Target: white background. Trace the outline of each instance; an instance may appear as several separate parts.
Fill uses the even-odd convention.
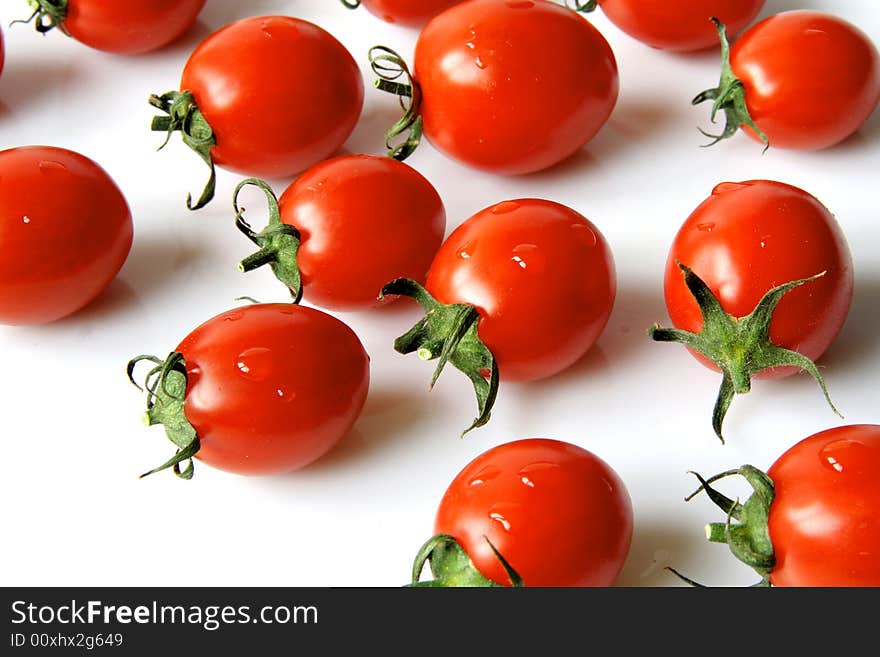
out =
[[[341,39],[359,62],[369,86],[367,49],[382,42],[411,58],[416,33],[384,24],[364,10],[347,11],[336,0],[209,0],[197,25],[180,42],[157,53],[126,58],[94,51],[56,32],[41,38],[28,26],[8,24],[29,12],[24,0],[2,2],[0,21],[6,40],[6,67],[0,79],[0,147],[47,143],[80,151],[103,165],[123,189],[133,210],[136,242],[120,275],[94,304],[70,318],[41,327],[0,327],[0,441],[0,584],[9,585],[237,585],[397,586],[407,581],[414,552],[431,533],[436,505],[452,477],[475,455],[501,442],[532,436],[560,438],[592,450],[612,465],[627,484],[635,507],[635,535],[619,585],[676,586],[669,564],[708,584],[751,584],[757,577],[720,546],[704,542],[703,523],[722,518],[706,498],[682,502],[695,485],[687,469],[713,473],[748,463],[765,468],[794,441],[840,423],[808,375],[755,384],[752,394],[735,398],[725,425],[728,444],[721,447],[709,425],[719,379],[677,345],[651,343],[644,332],[653,321],[668,322],[662,298],[662,274],[668,246],[681,223],[718,181],[773,178],[808,189],[835,213],[850,241],[856,274],[855,298],[847,325],[820,365],[846,423],[876,422],[880,344],[874,324],[880,314],[877,193],[880,164],[880,112],[843,145],[815,154],[762,149],[743,135],[706,150],[696,126],[708,127],[708,106],[690,107],[690,97],[717,82],[717,52],[677,55],[655,51],[623,35],[597,11],[591,18],[615,49],[622,89],[616,110],[602,132],[571,160],[539,174],[509,179],[472,171],[449,160],[425,143],[409,161],[435,184],[446,204],[449,231],[480,208],[505,199],[532,196],[554,199],[580,211],[602,229],[616,257],[619,291],[611,321],[595,348],[579,364],[548,381],[503,385],[490,424],[460,440],[458,433],[475,414],[471,386],[464,376],[450,368],[430,395],[426,389],[432,366],[394,353],[390,344],[417,319],[416,307],[341,315],[358,333],[372,357],[372,387],[362,416],[352,433],[332,453],[304,471],[270,478],[240,478],[197,463],[193,481],[181,481],[168,472],[140,480],[136,475],[164,461],[173,451],[161,428],[141,425],[144,398],[125,380],[125,363],[136,353],[167,354],[190,329],[249,295],[267,302],[289,298],[267,270],[242,276],[234,265],[253,248],[233,227],[229,200],[238,176],[220,170],[216,201],[195,215],[182,207],[187,192],[199,192],[205,166],[178,141],[157,154],[162,135],[149,132],[148,94],[176,89],[186,56],[207,34],[237,18],[283,12],[316,22]],[[363,117],[345,151],[382,153],[383,130],[398,117],[396,100],[367,86]],[[801,7],[828,10],[861,26],[880,43],[880,10],[866,0],[768,0],[763,15]],[[273,181],[279,193],[288,181]]]

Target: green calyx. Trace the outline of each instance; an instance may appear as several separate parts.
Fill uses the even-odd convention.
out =
[[[37,32],[44,34],[56,28],[60,29],[63,33],[68,34],[63,24],[68,12],[67,8],[68,4],[68,0],[29,0],[29,5],[33,8],[33,12],[27,19],[23,20],[13,21],[13,23],[27,23],[34,22],[34,26]]]
[[[403,295],[415,300],[425,309],[425,316],[406,333],[395,340],[394,349],[405,355],[415,351],[421,360],[439,360],[428,389],[433,387],[447,363],[451,364],[469,377],[474,387],[478,403],[479,415],[462,435],[488,422],[497,394],[499,382],[499,371],[492,353],[480,339],[477,330],[479,314],[475,308],[468,304],[441,304],[421,285],[411,279],[399,278],[385,285],[379,295],[380,300],[386,295]],[[488,382],[483,372],[490,372]]]
[[[154,356],[143,355],[133,358],[127,365],[128,379],[140,390],[147,393],[147,409],[143,419],[148,426],[159,424],[164,425],[168,439],[178,447],[175,455],[165,463],[141,475],[141,478],[172,467],[174,474],[183,479],[191,479],[194,471],[193,458],[201,447],[195,430],[186,418],[184,411],[184,401],[187,383],[186,369],[183,357],[179,352],[172,352],[164,361]],[[142,361],[152,362],[155,366],[147,373],[143,387],[134,380],[134,368]],[[185,468],[180,466],[186,461]]]
[[[474,565],[470,557],[453,536],[441,534],[433,537],[426,542],[419,551],[413,565],[410,587],[472,587],[500,587],[500,585],[482,575]],[[483,537],[504,569],[512,587],[524,587],[523,580],[498,551],[488,538]],[[426,581],[419,581],[426,562],[429,563],[433,579]]]
[[[248,272],[263,265],[268,264],[278,280],[287,286],[296,304],[301,301],[303,292],[300,272],[297,261],[301,239],[299,231],[294,227],[282,222],[277,198],[269,185],[264,181],[253,177],[240,182],[235,189],[233,199],[236,227],[246,236],[259,247],[257,251],[240,262],[239,269],[243,272]],[[267,226],[259,233],[255,232],[243,217],[244,209],[239,206],[238,199],[241,190],[251,184],[264,192],[268,204],[269,218]]]
[[[769,535],[768,522],[770,508],[774,498],[774,482],[767,474],[750,465],[745,465],[737,469],[724,472],[707,480],[693,471],[701,486],[685,500],[689,501],[704,490],[709,497],[726,515],[726,521],[710,523],[706,527],[707,539],[712,542],[727,544],[734,556],[757,572],[762,580],[754,586],[770,586],[769,576],[776,563],[773,545]],[[732,500],[713,488],[711,484],[718,480],[735,475],[741,475],[755,491],[744,503]],[[691,585],[701,585],[675,572]]]
[[[189,210],[196,210],[202,208],[213,198],[216,184],[216,172],[210,149],[217,144],[212,128],[199,110],[192,93],[188,91],[179,92],[171,91],[160,96],[154,94],[149,97],[149,103],[165,114],[153,117],[151,127],[153,131],[166,132],[166,138],[159,148],[160,151],[168,142],[175,131],[180,131],[184,143],[200,156],[210,170],[210,176],[197,202],[193,206],[191,193],[187,196],[186,205]]]
[[[373,85],[378,89],[396,95],[405,114],[385,134],[388,156],[403,162],[413,153],[420,143],[423,131],[423,124],[420,111],[422,97],[420,85],[413,78],[406,63],[395,51],[383,46],[375,46],[369,50],[369,59],[373,72],[378,76]]]
[[[725,113],[725,125],[723,131],[719,134],[712,134],[700,129],[701,134],[713,140],[704,146],[710,146],[734,135],[741,126],[745,125],[752,129],[764,144],[764,152],[769,148],[769,141],[766,135],[753,121],[748,110],[743,82],[733,73],[730,62],[730,48],[725,26],[716,18],[711,18],[718,32],[721,46],[722,71],[718,87],[707,89],[699,94],[692,100],[692,104],[696,105],[708,100],[713,100],[710,119],[714,123],[719,109]]]
[[[818,383],[829,405],[838,416],[842,417],[832,402],[821,374],[814,362],[802,354],[777,346],[770,341],[769,330],[774,310],[783,296],[793,289],[823,276],[825,272],[772,288],[764,295],[750,314],[740,318],[733,317],[724,310],[718,300],[701,278],[685,265],[677,263],[683,273],[686,285],[696,300],[702,314],[703,328],[699,334],[672,328],[662,328],[657,323],[648,330],[648,335],[656,341],[681,343],[703,355],[719,367],[723,375],[721,385],[712,416],[712,427],[723,444],[722,424],[734,395],[749,392],[751,384],[751,376],[760,371],[773,367],[794,366],[808,372]]]
[[[599,0],[566,0],[565,4],[572,10],[583,13],[589,13],[595,10],[599,4]]]
[[[350,9],[357,9],[360,5],[362,0],[341,0],[342,4],[346,7]]]

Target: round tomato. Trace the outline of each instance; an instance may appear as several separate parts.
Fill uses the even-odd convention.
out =
[[[207,0],[35,0],[37,7],[33,15],[38,31],[45,32],[59,26],[66,33],[88,46],[105,51],[123,54],[135,54],[155,50],[174,41],[193,25]]]
[[[7,324],[37,324],[53,321],[79,310],[98,296],[116,275],[127,258],[133,240],[133,225],[129,207],[121,191],[107,173],[91,159],[70,150],[46,146],[28,146],[0,151],[0,322]]]
[[[462,550],[467,555],[466,570],[476,569],[479,574],[464,585],[509,585],[514,572],[525,586],[542,587],[582,586],[610,586],[616,580],[629,551],[633,526],[632,504],[624,483],[609,465],[589,451],[563,441],[532,438],[502,444],[478,456],[455,477],[440,502],[434,528],[437,535],[454,541],[453,551]],[[416,562],[414,577],[418,578],[424,558],[430,559],[435,576],[443,577],[447,570],[449,544],[435,541],[436,549]],[[454,581],[439,579],[433,585],[455,585]]]
[[[264,182],[252,179],[241,182],[239,188],[251,183],[262,188],[269,200],[270,218],[268,227],[259,234],[253,232],[237,210],[239,228],[261,248],[241,263],[244,271],[269,262],[278,278],[288,286],[296,298],[304,292],[311,303],[339,310],[354,310],[375,307],[381,303],[377,298],[384,284],[395,278],[404,277],[423,282],[434,255],[442,242],[445,230],[445,210],[441,199],[431,183],[410,166],[388,157],[367,155],[348,155],[324,161],[300,175],[281,196],[280,207],[271,190]]]
[[[129,363],[129,375],[139,360],[149,360],[157,365],[147,378],[149,424],[164,424],[170,440],[178,446],[178,454],[154,472],[169,467],[186,478],[192,475],[192,463],[181,473],[179,464],[193,457],[214,467],[231,472],[250,475],[284,473],[304,467],[330,450],[348,433],[361,412],[369,387],[369,358],[357,336],[348,326],[324,312],[292,304],[257,304],[224,312],[191,331],[165,361],[152,357],[139,357]]]
[[[676,330],[652,329],[655,340],[684,342],[701,362],[725,374],[714,421],[719,437],[721,421],[734,392],[747,392],[751,376],[773,378],[791,374],[801,367],[823,382],[813,362],[823,354],[841,330],[849,310],[853,288],[852,262],[846,239],[832,214],[813,196],[797,187],[774,181],[756,180],[739,183],[721,183],[690,215],[676,235],[669,252],[664,279],[666,306]],[[751,321],[731,322],[752,315]],[[717,299],[721,311],[713,309]]]
[[[341,0],[348,8],[355,8],[362,5],[371,13],[389,23],[410,27],[419,27],[441,12],[463,0]]]
[[[440,247],[430,267],[424,290],[409,282],[395,281],[385,287],[384,292],[414,296],[425,308],[429,317],[395,343],[395,349],[404,353],[415,351],[424,359],[440,358],[440,370],[447,360],[470,377],[476,388],[481,414],[474,426],[486,423],[499,379],[525,381],[549,377],[571,366],[589,350],[604,329],[611,312],[617,287],[612,254],[600,230],[578,212],[555,202],[538,199],[521,199],[502,202],[480,211],[460,225]],[[484,388],[486,373],[491,377],[488,389]]]
[[[830,147],[854,133],[870,116],[880,100],[880,54],[867,35],[854,25],[832,15],[806,10],[797,10],[770,16],[743,33],[724,58],[725,64],[720,86],[697,95],[693,103],[713,99],[713,118],[716,111],[723,110],[726,115],[726,127],[715,141],[732,136],[741,125],[749,135],[775,147],[808,150]]]
[[[766,585],[806,587],[880,586],[880,487],[877,483],[880,472],[880,425],[849,425],[822,431],[801,441],[782,454],[765,474],[750,465],[701,482],[712,498],[734,521],[729,534],[726,522],[709,524],[707,535],[715,542],[729,542],[733,552],[762,576]],[[755,494],[741,506],[710,488],[709,483],[733,474],[742,474],[755,489]]]
[[[674,51],[692,51],[718,45],[718,35],[710,20],[713,16],[723,22],[731,35],[738,33],[756,17],[765,4],[765,0],[598,0],[598,4],[610,21],[627,34],[652,47]]]
[[[264,16],[245,19],[231,24],[212,34],[192,53],[183,70],[180,91],[150,98],[153,105],[170,115],[154,118],[153,129],[162,131],[183,130],[185,142],[197,151],[212,166],[212,179],[195,208],[205,205],[213,194],[213,163],[242,174],[266,177],[291,176],[328,157],[340,148],[352,131],[360,115],[363,101],[363,81],[357,64],[342,44],[320,27],[299,19],[285,16]]]
[[[615,58],[604,36],[581,16],[562,6],[544,1],[475,0],[455,5],[432,20],[420,34],[415,50],[413,91],[407,85],[391,87],[400,93],[415,95],[406,119],[417,134],[421,128],[436,148],[467,165],[493,172],[507,174],[522,174],[542,170],[569,157],[592,139],[610,116],[618,95],[618,76]],[[392,78],[389,63],[399,63],[399,57],[374,57],[374,70],[381,76]]]

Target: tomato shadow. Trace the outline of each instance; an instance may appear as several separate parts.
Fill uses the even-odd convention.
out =
[[[80,74],[73,62],[47,58],[33,52],[17,53],[15,58],[8,58],[0,81],[0,93],[4,101],[3,115],[13,116],[17,113],[30,113],[37,106],[44,103],[56,104],[59,117],[65,115],[67,91],[76,88]],[[12,145],[3,144],[2,148]]]
[[[598,342],[610,361],[616,365],[625,363],[631,360],[642,360],[645,350],[654,348],[654,343],[647,335],[648,329],[655,323],[668,324],[668,317],[661,285],[649,288],[636,284],[627,284],[619,286],[616,300],[608,324]]]
[[[386,154],[385,132],[399,120],[403,112],[395,100],[389,96],[389,102],[365,103],[362,114],[353,131],[338,154],[342,155],[357,154],[367,154],[382,155]],[[428,141],[423,136],[423,142]]]
[[[845,324],[841,332],[825,354],[819,360],[818,365],[831,371],[843,371],[862,368],[871,366],[872,360],[871,356],[880,350],[880,339],[875,328],[880,320],[880,280],[876,279],[856,280],[851,308]]]
[[[205,248],[175,239],[171,236],[148,234],[137,234],[134,240],[131,251],[119,275],[127,280],[144,303],[149,303],[151,299],[162,299],[170,287],[179,287],[181,281],[189,280],[199,265]]]
[[[821,0],[768,0],[756,19],[756,22],[771,15],[786,11],[806,9],[828,12],[828,3]]]
[[[679,528],[669,523],[663,523],[649,519],[636,518],[631,546],[622,570],[615,583],[616,587],[661,587],[684,586],[684,582],[667,569],[672,567],[684,574],[689,573],[689,565],[703,560],[701,554],[702,548],[712,549],[708,543],[704,546],[695,541],[689,528]]]

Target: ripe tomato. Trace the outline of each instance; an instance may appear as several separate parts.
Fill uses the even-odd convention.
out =
[[[718,35],[710,21],[710,17],[716,17],[726,25],[730,35],[738,33],[756,17],[765,4],[765,0],[598,0],[598,3],[580,2],[588,6],[598,4],[610,21],[627,34],[652,47],[675,51],[694,51],[718,44]]]
[[[822,149],[838,143],[856,131],[870,116],[880,100],[880,54],[867,35],[855,26],[835,16],[807,10],[797,10],[770,16],[743,33],[730,50],[719,87],[702,93],[693,100],[695,104],[709,99],[714,100],[713,111],[722,110],[726,113],[726,128],[715,140],[732,136],[741,125],[751,137],[777,147],[807,150]]]
[[[0,151],[0,322],[7,324],[37,324],[53,321],[79,310],[98,296],[116,275],[127,258],[132,243],[133,227],[129,207],[121,191],[107,173],[91,159],[70,150],[46,146],[29,146]]]
[[[441,358],[437,374],[447,360],[470,377],[475,386],[481,413],[474,426],[486,423],[499,379],[524,381],[545,378],[564,370],[583,356],[597,340],[609,318],[617,288],[612,253],[599,229],[576,211],[555,202],[538,199],[521,199],[502,202],[480,211],[460,225],[440,247],[430,267],[424,289],[407,282],[395,281],[385,287],[383,293],[404,294],[417,299],[425,308],[429,316],[394,344],[401,353],[416,351],[424,359]],[[487,389],[485,375],[491,376]]]
[[[445,228],[445,210],[441,199],[431,183],[410,166],[386,156],[348,155],[324,161],[300,175],[281,196],[280,209],[271,190],[261,181],[250,180],[238,185],[257,184],[266,192],[270,207],[270,223],[262,233],[256,234],[240,219],[238,225],[261,249],[241,264],[245,271],[270,261],[279,278],[297,298],[304,289],[310,302],[324,307],[342,310],[364,309],[380,305],[377,297],[384,284],[402,276],[423,282],[431,262],[443,239]],[[280,229],[284,226],[293,226],[299,236]],[[285,269],[286,257],[293,264]]]
[[[848,314],[853,290],[852,261],[845,238],[833,215],[813,196],[801,189],[776,181],[758,180],[739,183],[723,183],[688,217],[676,236],[669,252],[664,281],[666,305],[675,329],[652,328],[652,336],[657,340],[683,342],[701,362],[725,374],[712,422],[717,434],[721,438],[721,422],[734,393],[748,392],[750,377],[774,378],[788,375],[800,368],[810,372],[825,390],[822,378],[812,361],[820,357],[839,333]],[[698,304],[699,288],[706,286],[709,298]],[[731,318],[743,318],[752,314],[749,321],[732,322]],[[715,310],[713,296],[720,305],[720,312]],[[683,277],[680,264],[689,269]],[[790,290],[778,289],[786,284]]]
[[[36,0],[37,8],[33,14],[38,31],[44,32],[59,26],[65,32],[79,41],[93,48],[114,53],[131,54],[148,52],[165,46],[184,34],[195,22],[206,0]]]
[[[337,444],[353,426],[364,404],[369,384],[369,358],[357,336],[348,326],[324,312],[292,304],[257,304],[224,312],[191,331],[165,361],[152,357],[139,357],[129,363],[129,376],[138,360],[149,360],[157,365],[148,377],[148,423],[165,425],[169,438],[178,446],[178,453],[170,461],[152,472],[173,466],[178,474],[190,478],[193,464],[181,473],[178,465],[193,456],[216,468],[247,475],[290,472],[313,462]]]
[[[631,500],[623,482],[609,465],[589,451],[563,441],[533,438],[506,443],[488,450],[473,460],[455,477],[440,502],[434,528],[438,536],[451,537],[469,558],[468,566],[490,581],[482,585],[510,585],[510,578],[499,555],[521,579],[524,585],[537,587],[584,586],[610,586],[616,580],[629,551],[633,525]],[[442,578],[434,585],[456,585],[443,579],[445,545],[429,557],[435,576]],[[414,579],[418,578],[423,560],[414,567]]]
[[[419,111],[426,136],[442,152],[473,167],[504,174],[521,174],[542,170],[569,157],[592,139],[610,116],[618,95],[618,76],[615,58],[605,38],[583,17],[562,6],[544,1],[475,0],[455,5],[432,20],[421,33],[415,48],[414,73],[417,100],[407,115],[412,122]],[[374,58],[374,71],[382,74]]]
[[[822,586],[880,586],[880,487],[877,483],[880,472],[880,425],[849,425],[826,430],[804,439],[782,454],[765,474],[749,465],[702,482],[714,501],[738,523],[731,525],[730,544],[734,553],[757,571],[767,583],[777,586],[817,587]],[[755,493],[744,505],[738,505],[707,486],[712,482],[733,474],[742,474],[755,489]],[[714,542],[728,542],[727,522],[709,524],[707,534]],[[748,549],[742,543],[749,538]]]
[[[342,0],[343,4],[351,8],[356,8],[362,4],[371,13],[389,23],[410,27],[419,27],[441,12],[463,0]]]
[[[170,114],[154,119],[153,130],[184,130],[184,140],[208,162],[212,169],[212,179],[196,206],[202,207],[213,193],[213,163],[244,174],[265,177],[291,176],[328,157],[340,148],[352,131],[360,115],[363,101],[363,81],[357,64],[342,44],[320,27],[299,19],[285,16],[264,16],[245,19],[231,24],[212,34],[193,52],[185,66],[181,80],[181,91],[151,98],[151,104]]]

